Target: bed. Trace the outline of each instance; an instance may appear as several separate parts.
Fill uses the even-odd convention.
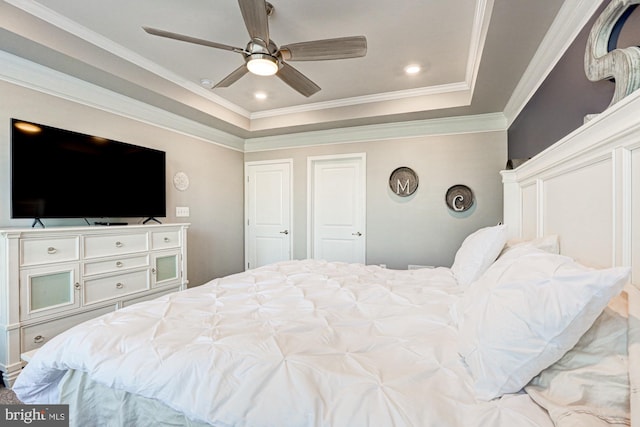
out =
[[[517,169],[503,172],[505,202],[504,225],[490,225],[475,231],[462,244],[451,267],[400,271],[373,266],[306,260],[279,263],[212,281],[208,284],[129,307],[77,326],[47,343],[23,370],[13,388],[25,403],[69,403],[71,425],[304,426],[538,426],[639,426],[640,294],[636,286],[640,271],[640,188],[631,184],[640,180],[640,94],[636,92]]]
[[[570,315],[544,310],[552,327],[567,328],[566,317],[575,322],[592,302],[597,301],[575,339],[606,313],[608,329],[613,327],[624,346],[606,354],[617,357],[619,364],[597,364],[626,373],[626,291],[619,296],[618,306],[604,308],[628,280],[629,268],[594,270],[581,267],[570,258],[558,255],[558,239],[553,236],[506,246],[507,227],[493,226],[480,229],[465,240],[452,267],[399,271],[373,266],[309,260],[283,262],[220,279],[205,285],[117,311],[81,325],[58,337],[37,353],[13,386],[22,401],[36,403],[69,403],[72,425],[355,426],[553,426],[548,413],[522,389],[530,377],[517,384],[485,384],[487,380],[524,373],[524,367],[503,373],[503,360],[490,351],[485,356],[497,363],[479,360],[483,372],[474,378],[468,365],[479,348],[494,348],[500,343],[477,343],[470,349],[460,345],[462,335],[466,343],[504,337],[503,321],[472,314],[483,293],[479,289],[501,280],[513,287],[514,274],[530,285],[531,277],[549,276],[546,285],[538,283],[531,298],[561,303],[579,287],[588,298],[575,303],[581,308]],[[612,408],[597,408],[609,419],[625,419],[628,396]],[[499,342],[526,346],[531,337],[519,336]],[[629,382],[620,385],[616,395],[629,394]],[[540,385],[538,392],[541,402],[551,385]],[[486,328],[499,328],[497,334],[476,334]],[[489,260],[499,255],[499,259],[488,266]],[[582,406],[571,413],[584,413]]]
[[[473,380],[459,354],[457,317],[461,317],[463,295],[467,295],[448,268],[395,271],[379,267],[309,260],[280,263],[219,279],[205,285],[122,310],[78,326],[39,351],[13,387],[20,398],[28,402],[69,403],[73,425],[92,425],[103,419],[106,425],[161,425],[388,426],[446,425],[451,426],[552,426],[545,411],[518,387],[496,399],[489,395],[478,399]],[[625,283],[629,272],[617,268],[616,283],[604,299],[609,300]],[[503,261],[518,252],[547,253],[524,245],[502,256]],[[505,235],[505,227],[489,227],[479,232]],[[469,273],[466,264],[459,277]]]

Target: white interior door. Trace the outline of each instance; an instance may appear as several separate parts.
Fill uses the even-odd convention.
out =
[[[245,216],[246,222],[245,245],[245,254],[246,268],[253,268],[280,261],[291,259],[292,249],[292,235],[291,231],[292,209],[292,167],[290,159],[271,162],[249,162],[245,164]]]
[[[342,156],[312,157],[308,160],[309,201],[308,256],[312,258],[353,263],[366,263],[366,162],[365,153]]]

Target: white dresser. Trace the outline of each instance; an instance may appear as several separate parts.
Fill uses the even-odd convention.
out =
[[[162,224],[156,225],[64,227],[39,229],[0,229],[0,366],[5,384],[11,387],[24,364],[20,354],[37,349],[57,334],[81,322],[135,303],[186,288],[188,283],[186,265],[187,224]]]

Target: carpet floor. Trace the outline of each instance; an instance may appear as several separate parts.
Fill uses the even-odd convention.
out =
[[[19,401],[16,397],[13,391],[4,387],[5,386],[0,386],[0,404],[4,405],[9,404],[20,404],[23,403]]]

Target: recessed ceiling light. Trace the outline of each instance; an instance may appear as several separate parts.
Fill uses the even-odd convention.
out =
[[[413,75],[418,73],[421,71],[421,67],[418,65],[410,65],[404,68],[406,74]]]
[[[254,95],[256,99],[261,100],[263,100],[267,98],[267,94],[263,92],[256,92]]]
[[[212,81],[211,80],[206,78],[202,78],[200,81],[201,86],[202,86],[208,89],[212,89],[214,85]]]

